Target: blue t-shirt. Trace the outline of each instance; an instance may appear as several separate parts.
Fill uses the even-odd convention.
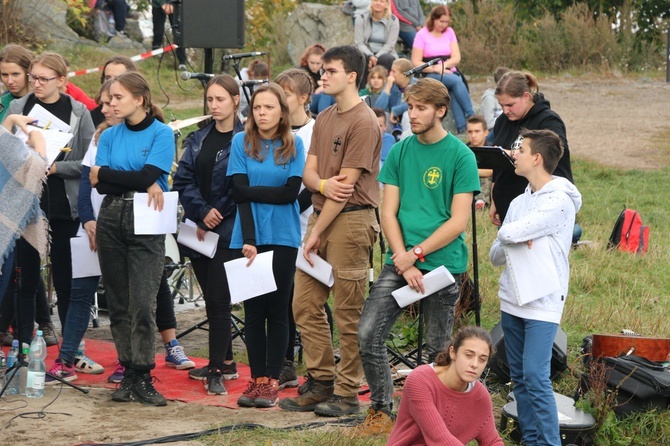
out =
[[[174,159],[175,145],[173,131],[166,125],[155,119],[151,126],[139,131],[131,131],[125,123],[120,124],[107,129],[101,134],[98,145],[98,150],[95,161],[95,165],[108,167],[115,170],[128,171],[140,171],[146,163],[162,170],[164,174],[160,176],[157,182],[164,192],[169,190],[167,179]]]
[[[267,152],[263,161],[259,161],[247,156],[244,147],[245,132],[239,132],[233,138],[227,175],[244,174],[248,176],[250,186],[265,186],[276,187],[285,185],[290,177],[302,177],[305,162],[304,147],[300,137],[295,136],[296,154],[288,163],[281,165],[276,164],[274,160],[274,150],[281,145],[281,140],[275,140]],[[256,242],[257,246],[268,245],[278,245],[298,248],[301,241],[299,213],[299,206],[297,199],[293,203],[280,205],[252,202],[251,205],[254,218]],[[239,212],[235,220],[230,248],[241,248],[244,244]]]
[[[397,142],[394,136],[391,134],[384,132],[382,135],[382,147],[380,156],[380,160],[382,165],[386,159],[392,147]]]

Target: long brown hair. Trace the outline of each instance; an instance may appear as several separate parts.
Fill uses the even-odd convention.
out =
[[[126,72],[112,80],[112,84],[116,82],[120,83],[134,98],[142,98],[144,110],[151,116],[163,122],[163,114],[161,110],[152,103],[152,97],[150,88],[148,83],[144,76],[138,72]]]
[[[280,105],[281,115],[276,133],[272,139],[281,139],[281,146],[274,151],[274,160],[277,165],[286,164],[295,157],[296,153],[295,141],[291,128],[288,105],[284,91],[282,87],[275,83],[270,83],[261,86],[256,89],[250,100],[249,108],[250,112],[245,127],[245,135],[244,142],[246,154],[252,158],[262,162],[265,159],[266,153],[261,152],[260,140],[262,139],[253,114],[253,109],[256,98],[260,93],[267,92],[271,93],[277,98]]]
[[[478,339],[483,341],[488,344],[489,350],[489,359],[495,352],[490,335],[486,330],[485,330],[480,327],[472,326],[467,326],[460,329],[447,343],[442,351],[437,356],[434,363],[438,366],[445,366],[450,365],[452,360],[449,351],[452,346],[455,352],[457,352],[464,342],[469,339]]]
[[[233,77],[228,74],[224,73],[215,76],[208,81],[205,91],[206,95],[211,86],[216,85],[221,87],[233,98],[240,95],[239,88],[237,83]],[[239,100],[235,107],[235,112],[237,112],[239,105]],[[237,120],[237,113],[235,113],[236,117],[235,119]]]
[[[0,54],[0,62],[10,63],[14,63],[20,67],[23,71],[27,81],[27,75],[30,70],[34,57],[33,53],[22,46],[14,44],[9,44],[5,46]]]
[[[95,102],[99,105],[102,105],[102,94],[106,92],[109,97],[110,95],[110,89],[112,82],[113,84],[113,79],[109,79],[102,84],[95,98]],[[94,139],[96,147],[98,145],[99,137],[103,131],[110,127],[105,118],[101,124],[99,124],[94,135]]]
[[[296,95],[296,96],[307,95],[307,99],[305,105],[306,109],[311,101],[311,97],[313,92],[313,86],[311,78],[304,69],[291,68],[282,72],[276,77],[274,82],[281,86],[283,89],[287,89]]]
[[[448,6],[444,5],[438,5],[433,8],[430,13],[426,21],[426,27],[429,31],[433,31],[434,27],[434,22],[440,19],[443,15],[447,15],[449,18],[449,23],[447,28],[444,32],[451,26],[451,21],[452,15],[451,10]]]
[[[319,43],[315,43],[306,48],[301,57],[299,63],[299,67],[308,67],[308,59],[311,55],[315,55],[322,56],[326,51],[325,46]]]

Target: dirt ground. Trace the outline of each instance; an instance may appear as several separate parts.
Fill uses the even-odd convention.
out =
[[[217,426],[245,422],[259,423],[268,426],[285,426],[315,420],[315,415],[289,413],[278,410],[233,410],[170,401],[167,407],[155,408],[144,407],[137,403],[121,404],[110,402],[110,390],[94,389],[87,395],[68,389],[58,393],[57,388],[50,388],[43,399],[31,400],[21,397],[7,397],[0,401],[0,431],[4,444],[38,445],[42,444],[63,445],[90,442],[104,443],[138,441],[174,434],[199,431]],[[539,79],[541,89],[566,123],[570,148],[573,158],[594,160],[610,166],[621,168],[653,169],[668,165],[670,141],[670,84],[656,81],[613,78],[601,79],[590,77],[556,77]],[[182,338],[181,342],[189,353],[207,346],[207,334],[201,330]],[[183,328],[191,326],[205,318],[204,307],[178,313],[179,326]],[[89,330],[87,337],[111,339],[108,325]],[[484,83],[471,83],[472,95],[475,104],[479,103],[482,92],[490,86]],[[48,412],[44,417],[17,418],[8,426],[9,419],[19,414],[38,411]],[[193,381],[193,386],[202,386],[199,382]],[[56,398],[47,408],[43,407]]]

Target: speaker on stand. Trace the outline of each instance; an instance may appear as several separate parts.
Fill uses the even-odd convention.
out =
[[[499,322],[490,332],[491,338],[496,351],[489,363],[490,370],[494,372],[503,382],[507,382],[511,381],[508,361],[506,356],[503,329]],[[558,377],[563,371],[567,369],[567,335],[559,326],[552,346],[551,373],[550,377],[552,381]]]
[[[213,49],[214,48],[243,48],[245,44],[244,29],[245,25],[244,0],[227,0],[223,3],[219,0],[184,0],[176,6],[175,15],[178,19],[178,25],[175,34],[175,43],[182,47]]]

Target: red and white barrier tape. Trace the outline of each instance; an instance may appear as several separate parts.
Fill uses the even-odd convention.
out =
[[[171,45],[161,48],[150,51],[137,55],[131,57],[130,59],[135,62],[149,58],[163,53],[172,51],[179,47],[175,44],[171,44]],[[70,77],[74,77],[93,73],[97,72],[102,71],[103,67],[98,67],[82,70],[78,70],[73,72],[69,72],[68,75]]]

